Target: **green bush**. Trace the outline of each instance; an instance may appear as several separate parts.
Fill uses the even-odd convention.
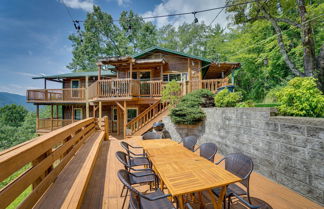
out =
[[[324,117],[324,96],[322,92],[317,88],[316,83],[316,79],[309,77],[305,78],[297,77],[288,82],[288,85],[284,87],[276,93],[276,96],[280,105],[278,108],[279,112],[283,115],[296,116],[323,117]]]
[[[276,107],[280,105],[281,104],[273,103],[260,103],[256,104],[253,106],[258,107]]]
[[[214,97],[215,102],[215,106],[220,107],[235,107],[242,99],[242,94],[239,92],[231,92],[227,89],[225,89],[216,94],[215,99]]]
[[[178,103],[179,99],[180,100],[181,88],[180,84],[177,81],[173,80],[172,81],[167,83],[166,85],[162,90],[162,101],[165,102],[169,102],[171,106],[173,106]]]
[[[236,107],[254,107],[255,105],[253,100],[246,100],[248,101],[241,102],[236,105]]]
[[[183,97],[182,98],[175,108],[171,109],[170,114],[171,119],[173,123],[178,124],[192,125],[204,120],[206,114],[202,111],[201,106],[206,107],[206,106],[210,106],[210,99],[213,107],[213,98],[214,94],[208,90],[204,89],[200,89],[192,92]]]

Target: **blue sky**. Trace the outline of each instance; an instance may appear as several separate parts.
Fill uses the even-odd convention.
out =
[[[52,0],[1,0],[0,7],[0,92],[7,92],[25,95],[26,89],[43,88],[43,81],[30,79],[34,76],[38,76],[42,73],[48,75],[70,72],[65,66],[72,60],[71,49],[71,42],[66,38],[71,34],[75,32],[73,25],[62,2],[68,6],[72,14],[75,19],[83,20],[87,12],[91,10],[93,4],[99,5],[104,11],[110,14],[115,18],[118,18],[121,11],[131,9],[141,15],[155,15],[197,10],[215,7],[224,5],[224,0],[164,0],[162,1],[156,0]],[[178,25],[184,22],[188,22],[192,21],[193,17],[189,16],[173,19],[162,18],[154,22],[158,27],[169,23]],[[215,16],[218,11],[202,14],[197,18],[207,23]],[[59,84],[48,82],[48,88],[60,88]],[[222,14],[216,22],[220,23],[224,23],[226,15]]]

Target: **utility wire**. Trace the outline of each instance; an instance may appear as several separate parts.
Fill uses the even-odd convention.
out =
[[[245,5],[251,3],[253,3],[258,1],[260,0],[252,0],[254,1],[249,1],[235,4],[227,5],[229,4],[223,5],[225,6],[211,8],[207,9],[194,11],[188,12],[179,13],[169,14],[153,16],[145,17],[140,17],[143,19],[153,19],[166,17],[170,17],[186,15],[190,15],[190,14],[194,15],[200,13],[216,10],[224,10],[226,8],[236,6]],[[115,19],[112,21],[120,21],[120,19]],[[79,22],[84,22],[83,20],[79,20]],[[268,1],[266,0],[261,0],[264,1]]]

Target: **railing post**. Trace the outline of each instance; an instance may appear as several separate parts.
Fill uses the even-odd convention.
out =
[[[109,123],[108,116],[104,116],[104,124],[105,138],[106,141],[109,140]]]
[[[53,131],[53,103],[51,106],[51,131]]]

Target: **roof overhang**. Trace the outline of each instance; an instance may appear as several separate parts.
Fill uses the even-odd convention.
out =
[[[227,76],[235,69],[240,68],[240,63],[224,62],[214,62],[212,63],[211,63],[207,71],[204,76],[204,79],[209,79],[220,78],[222,77],[222,73],[225,77]]]
[[[116,69],[128,69],[130,68],[130,64],[132,64],[132,68],[145,67],[153,67],[160,66],[166,64],[166,62],[164,58],[144,59],[134,59],[130,57],[110,57],[108,58],[100,59],[97,64],[100,65],[111,65],[116,67]]]

